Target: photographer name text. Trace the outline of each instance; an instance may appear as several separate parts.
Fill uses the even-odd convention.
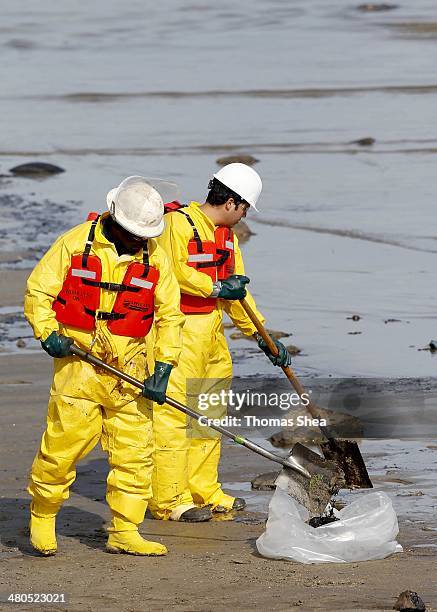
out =
[[[205,414],[198,418],[199,424],[206,427],[210,426],[233,427],[292,427],[296,426],[301,427],[327,427],[327,419],[319,419],[304,415],[300,415],[295,418],[289,418],[259,417],[252,415],[246,415],[239,417],[232,415],[228,415],[221,418],[208,418]]]

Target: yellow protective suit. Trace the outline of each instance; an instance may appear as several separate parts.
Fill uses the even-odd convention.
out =
[[[232,508],[234,498],[224,493],[218,480],[218,467],[220,455],[220,436],[211,434],[211,430],[199,427],[187,430],[187,417],[166,404],[161,406],[154,404],[153,420],[155,443],[153,481],[153,497],[148,505],[156,518],[178,520],[182,513],[195,505],[223,506],[228,509]],[[203,378],[202,392],[215,392],[229,387],[232,375],[232,363],[222,326],[223,310],[227,313],[242,332],[249,336],[257,331],[238,301],[218,300],[216,309],[212,313],[187,315],[183,329],[183,347],[177,368],[172,370],[167,391],[168,395],[196,409],[187,394],[187,379],[189,395],[195,386],[189,380]],[[158,240],[170,259],[182,293],[209,297],[213,289],[211,278],[187,265],[188,255],[187,244],[193,237],[193,230],[185,217],[177,212],[166,214],[166,228]],[[213,241],[216,227],[210,218],[203,213],[199,203],[193,202],[184,211],[188,213],[195,225],[202,241]],[[236,236],[235,239],[235,274],[244,274],[244,265]],[[263,322],[263,317],[257,310],[253,299],[248,292],[247,300]]]
[[[46,430],[43,435],[40,449],[33,463],[28,489],[35,505],[55,512],[69,495],[69,488],[74,480],[76,463],[90,452],[99,440],[108,454],[111,469],[107,481],[107,500],[113,515],[112,531],[134,531],[143,520],[151,490],[153,437],[152,432],[152,402],[140,396],[137,389],[73,356],[54,360],[54,376],[50,394]],[[142,380],[150,374],[147,364],[147,351],[151,352],[150,338],[134,338],[112,335],[107,328],[106,321],[97,320],[95,331],[89,332],[58,324],[51,305],[61,289],[73,254],[82,253],[89,233],[90,221],[74,228],[59,238],[34,269],[28,280],[25,298],[25,315],[32,327],[36,338],[45,340],[51,332],[57,331],[74,339],[76,344],[131,375]],[[156,360],[176,365],[181,349],[181,327],[185,319],[179,309],[179,288],[164,251],[153,239],[148,239],[150,265],[159,269],[160,274],[155,294],[155,318],[156,336],[154,353]],[[118,256],[114,245],[104,237],[101,218],[97,225],[91,253],[99,256],[102,263],[102,281],[121,283],[128,265],[133,261],[142,261],[142,254]],[[100,310],[111,311],[116,297],[116,292],[101,290]]]

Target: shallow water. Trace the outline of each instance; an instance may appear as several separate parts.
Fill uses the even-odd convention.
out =
[[[304,350],[295,362],[298,373],[373,376],[433,376],[437,358],[419,350],[435,335],[435,266],[437,251],[435,212],[437,133],[434,126],[437,97],[435,30],[437,7],[431,0],[418,0],[386,12],[362,13],[350,0],[297,0],[291,4],[281,0],[208,3],[170,1],[161,6],[135,1],[127,7],[112,0],[98,1],[84,9],[70,0],[32,9],[20,0],[2,6],[0,83],[0,173],[19,163],[38,159],[64,166],[66,173],[41,181],[20,178],[0,179],[0,199],[3,216],[0,251],[13,253],[5,265],[29,267],[60,231],[82,220],[89,210],[104,210],[106,192],[128,174],[167,177],[180,183],[183,199],[203,199],[217,157],[239,151],[255,155],[264,184],[260,216],[249,215],[255,235],[245,247],[245,259],[252,289],[271,327],[294,332],[290,341]],[[269,362],[255,352],[240,360],[246,341],[234,342],[237,374],[269,372]],[[352,142],[367,135],[376,138],[375,145],[363,148]],[[356,311],[364,318],[356,324],[346,318]]]

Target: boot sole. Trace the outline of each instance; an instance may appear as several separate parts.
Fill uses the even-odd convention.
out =
[[[127,554],[135,556],[166,556],[168,552],[162,553],[141,553],[132,551],[125,549],[121,549],[114,547],[106,545],[106,551],[111,554]]]
[[[220,514],[224,514],[234,512],[240,512],[245,509],[246,506],[242,506],[244,507],[234,508],[230,508],[218,507],[213,509],[213,513]]]
[[[57,549],[45,550],[43,550],[39,549],[32,544],[32,546],[35,552],[37,552],[40,556],[49,557],[49,556],[53,556],[57,553]]]
[[[190,523],[205,522],[210,521],[213,517],[211,510],[208,506],[201,508],[197,508],[196,515],[189,517],[190,516],[184,517],[184,512],[177,522],[185,522]]]
[[[216,507],[212,509],[212,512],[217,513],[228,513],[233,511],[235,512],[239,512],[245,509],[247,505],[246,501],[245,500],[241,498],[235,498],[234,503],[234,504],[237,502],[237,505],[233,505],[230,509],[220,504],[216,506]]]
[[[212,516],[206,516],[208,517],[202,518],[187,519],[181,518],[177,521],[175,522],[180,522],[195,523],[206,522],[210,521],[212,518]]]

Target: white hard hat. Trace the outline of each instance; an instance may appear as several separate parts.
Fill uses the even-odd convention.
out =
[[[262,190],[262,182],[260,177],[257,172],[247,165],[242,163],[232,163],[225,166],[212,176],[240,196],[244,200],[250,204],[255,210],[259,212],[256,205]]]
[[[118,187],[109,191],[107,195],[107,205],[112,218],[122,227],[133,235],[143,238],[152,238],[160,235],[164,228],[164,209],[163,200],[159,192],[142,176],[130,176],[123,180]]]

